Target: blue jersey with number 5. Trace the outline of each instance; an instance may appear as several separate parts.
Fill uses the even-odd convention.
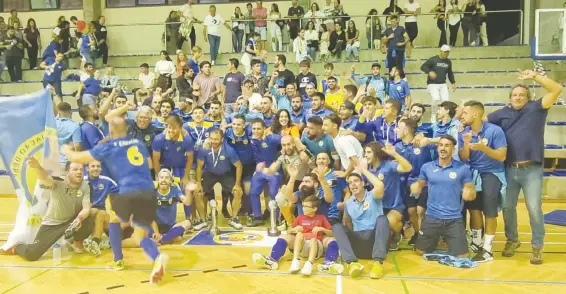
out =
[[[144,144],[140,141],[136,139],[125,137],[111,140],[106,143],[97,145],[92,149],[89,150],[90,154],[97,160],[103,163],[109,168],[111,176],[118,184],[119,194],[124,194],[144,190],[153,190],[155,187],[150,171],[148,163],[149,154]]]

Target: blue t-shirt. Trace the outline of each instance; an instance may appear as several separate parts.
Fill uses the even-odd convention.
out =
[[[321,136],[318,140],[312,140],[307,137],[307,132],[303,132],[301,139],[302,144],[304,144],[313,156],[316,158],[317,155],[322,152],[326,152],[331,158],[332,152],[336,152],[333,139],[329,135],[323,134]]]
[[[81,137],[81,150],[89,150],[96,146],[100,141],[104,139],[104,136],[101,130],[97,126],[92,123],[88,122],[84,122],[80,125]]]
[[[343,190],[340,186],[337,178],[334,174],[334,170],[330,169],[325,175],[325,179],[331,188],[333,194],[333,198],[328,208],[327,218],[329,219],[333,218],[336,219],[340,219],[340,215],[341,213],[338,207],[337,208],[338,203],[343,202]]]
[[[381,162],[380,166],[375,170],[370,170],[377,178],[383,182],[384,186],[384,195],[382,200],[384,208],[390,209],[395,208],[402,210],[404,207],[402,193],[403,191],[401,187],[401,176],[397,169],[400,163],[390,160],[386,160]],[[367,178],[365,182],[369,182]]]
[[[183,127],[188,133],[191,138],[193,139],[195,152],[197,152],[202,146],[204,142],[208,137],[210,132],[214,127],[213,123],[204,121],[202,126],[196,126],[196,122],[189,122],[184,124]]]
[[[248,49],[251,49],[249,50],[253,51],[257,50],[255,41],[251,38],[247,40],[245,47],[245,53],[251,54],[250,55],[255,57],[257,54],[255,52],[249,52]]]
[[[88,35],[89,34],[83,34],[81,38],[82,40],[81,46],[80,48],[80,52],[90,52],[91,50],[90,45],[90,41]]]
[[[303,110],[305,109],[301,109],[300,113],[298,113],[298,114],[292,111],[290,111],[291,116],[291,120],[293,123],[294,124],[298,126],[300,124],[304,123],[305,121],[306,111]]]
[[[412,164],[412,170],[408,173],[401,174],[403,178],[404,176],[407,185],[411,185],[413,183],[418,180],[421,168],[425,163],[432,161],[433,156],[436,145],[434,144],[429,144],[425,146],[421,147],[415,147],[412,143],[406,144],[403,142],[398,142],[395,146],[397,152],[408,161]]]
[[[187,66],[193,69],[194,76],[196,77],[196,75],[200,72],[200,68],[198,62],[192,59],[189,59],[187,63]]]
[[[365,196],[363,201],[358,201],[355,196],[350,197],[345,203],[345,213],[347,213],[352,220],[353,228],[354,231],[361,231],[374,230],[376,225],[377,217],[383,215],[383,205],[381,199],[376,199],[373,195],[371,191],[366,191]]]
[[[48,66],[44,71],[43,80],[48,82],[52,82],[61,81],[63,71],[67,68],[65,64],[62,62],[56,63],[55,58],[49,57],[44,60],[45,64]]]
[[[246,165],[255,163],[253,151],[251,142],[251,125],[247,125],[244,129],[242,136],[237,136],[234,131],[232,127],[227,128],[224,137],[227,144],[235,150],[242,164]]]
[[[240,72],[233,73],[227,72],[224,78],[223,83],[226,89],[225,103],[235,103],[238,97],[242,95],[242,86],[246,77]]]
[[[148,163],[149,154],[144,144],[138,140],[127,137],[113,139],[106,143],[97,145],[93,149],[89,150],[90,154],[97,160],[103,163],[109,168],[111,177],[117,182],[119,189],[121,195],[137,191],[150,190],[154,190],[154,185]]]
[[[170,138],[165,132],[158,135],[154,138],[152,145],[152,152],[161,152],[160,165],[164,168],[178,168],[183,169],[186,167],[187,159],[187,154],[194,152],[194,143],[191,137],[188,135],[183,136],[182,133],[178,138],[174,139]]]
[[[347,121],[342,121],[341,127],[342,129],[355,131],[356,129],[356,127],[359,121],[359,118],[355,116],[351,116]]]
[[[84,90],[83,94],[88,94],[96,96],[98,96],[102,90],[101,83],[101,81],[94,78],[94,77],[90,77],[83,82],[84,86]]]
[[[262,61],[261,64],[261,75],[265,75],[263,76],[267,75],[268,67],[267,63],[266,63]]]
[[[451,164],[444,168],[436,161],[429,162],[423,165],[421,169],[419,179],[428,183],[428,197],[426,215],[439,219],[446,220],[461,219],[464,202],[461,195],[462,195],[464,184],[473,183],[472,176],[469,166],[457,160],[452,160]]]
[[[216,175],[221,176],[231,171],[234,164],[240,161],[236,152],[236,151],[225,142],[223,142],[219,150],[215,151],[212,149],[203,149],[201,148],[198,152],[198,161],[204,161],[203,171]]]
[[[176,222],[177,210],[177,203],[182,202],[180,197],[184,195],[183,194],[177,184],[173,184],[169,190],[167,194],[162,194],[156,189],[157,200],[156,221],[157,224],[164,225],[174,226]],[[155,185],[157,186],[157,182]]]
[[[477,134],[474,134],[468,125],[458,136],[458,144],[461,149],[463,145],[463,139],[462,134],[469,132],[472,132],[472,136],[471,143],[481,143],[492,149],[496,150],[503,147],[507,147],[507,143],[504,132],[499,126],[487,122],[482,125],[481,131]],[[502,161],[498,161],[490,157],[484,152],[477,150],[470,150],[470,155],[467,164],[469,164],[472,169],[481,172],[491,172],[495,173],[504,171],[504,164]]]
[[[44,50],[42,56],[42,60],[44,61],[49,58],[55,59],[55,51],[61,52],[61,45],[56,43],[57,42],[52,41]]]
[[[186,113],[182,110],[178,108],[174,108],[176,109],[173,112],[173,114],[177,115],[182,119],[183,123],[187,123],[192,121],[192,111],[187,113]]]
[[[371,131],[374,135],[376,140],[385,145],[387,143],[394,145],[400,141],[395,130],[397,127],[400,117],[396,118],[391,124],[388,124],[383,117],[378,117],[370,123]]]
[[[323,119],[327,116],[335,113],[328,109],[323,106],[319,110],[309,109],[306,112],[303,123],[305,123],[312,117],[317,116]]]
[[[257,163],[265,162],[266,166],[270,166],[277,159],[278,151],[281,147],[281,141],[282,135],[272,133],[267,135],[261,140],[257,139],[252,139],[251,142],[254,158]]]
[[[74,143],[81,143],[81,130],[79,125],[70,118],[56,117],[56,125],[58,138],[58,142],[60,147],[67,144]],[[69,160],[60,152],[60,162],[65,163]]]
[[[156,118],[154,119],[153,119],[151,123],[152,125],[155,129],[155,135],[160,134],[166,129],[168,125],[166,122],[161,122]]]
[[[397,82],[393,81],[394,80],[389,81],[389,92],[388,94],[390,99],[392,99],[400,101],[402,105],[402,107],[405,107],[406,103],[405,98],[410,95],[410,91],[408,83],[404,80],[402,79]]]
[[[92,190],[91,200],[92,206],[96,208],[105,209],[105,201],[109,194],[118,194],[119,189],[115,181],[108,177],[102,175],[97,178],[91,178],[86,175],[84,179],[90,183]]]

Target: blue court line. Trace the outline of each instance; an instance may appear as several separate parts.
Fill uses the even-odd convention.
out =
[[[503,283],[522,284],[549,285],[566,285],[566,282],[552,281],[517,280],[480,279],[476,278],[462,278],[440,277],[405,276],[395,275],[384,275],[383,279],[426,281],[442,281],[465,282]],[[15,265],[0,265],[0,268],[40,269],[65,270],[96,270],[113,271],[104,267],[91,267],[65,266],[37,266]],[[291,275],[290,273],[284,272],[276,272],[265,270],[259,270],[255,271],[251,270],[239,270],[219,269],[217,272],[229,274],[247,274],[270,275]],[[175,273],[202,273],[204,270],[192,269],[171,269],[166,272]],[[135,271],[151,271],[151,268],[126,268],[126,270]],[[335,277],[336,275],[320,273],[313,273],[313,276]],[[369,278],[369,275],[360,275],[364,278]],[[467,270],[465,269],[454,269],[457,270]]]

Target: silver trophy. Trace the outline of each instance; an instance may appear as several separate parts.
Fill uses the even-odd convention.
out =
[[[215,199],[213,199],[209,201],[209,205],[211,209],[211,222],[209,228],[208,226],[208,230],[209,234],[215,235],[219,235],[220,232],[217,225],[217,203]]]
[[[282,233],[277,229],[276,214],[276,210],[278,206],[276,201],[274,200],[270,200],[268,204],[269,209],[270,213],[270,225],[268,229],[268,236],[272,237],[276,237],[280,235]]]

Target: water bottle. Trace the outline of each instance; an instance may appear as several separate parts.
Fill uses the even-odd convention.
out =
[[[54,244],[52,248],[53,252],[52,253],[53,257],[53,261],[55,265],[60,265],[62,262],[62,251],[61,246],[58,241],[57,243]]]
[[[69,260],[70,257],[68,249],[68,244],[67,242],[63,237],[59,242],[61,249],[61,259],[64,261]]]

